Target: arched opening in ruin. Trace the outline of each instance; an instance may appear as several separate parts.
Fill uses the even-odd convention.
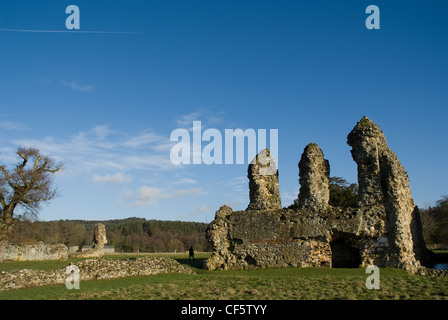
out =
[[[330,244],[332,255],[332,268],[358,268],[361,263],[361,258],[360,251],[353,240],[348,238],[339,238],[330,242]]]

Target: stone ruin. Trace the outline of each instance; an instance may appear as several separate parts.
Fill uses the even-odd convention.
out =
[[[38,242],[35,244],[18,245],[14,244],[6,243],[2,258],[3,260],[22,261],[33,261],[56,260],[66,260],[68,257],[68,248],[63,244],[46,244],[42,242]]]
[[[103,252],[104,247],[107,242],[106,235],[106,230],[105,225],[101,223],[97,223],[95,226],[93,238],[93,246],[91,250],[87,250],[83,252],[79,252],[71,253],[70,256],[72,257],[83,258],[87,258],[102,257],[104,254],[104,250]]]
[[[79,261],[73,264],[69,262],[69,266],[54,270],[15,269],[10,271],[4,271],[0,273],[0,291],[15,289],[54,285],[67,283],[67,278],[71,271],[68,271],[68,267],[73,266],[77,267],[79,271],[79,280],[84,281],[104,279],[114,279],[133,276],[144,276],[171,273],[177,273],[196,274],[191,268],[182,265],[173,259],[162,257],[142,257],[127,259],[109,259],[102,257],[104,255],[103,250],[104,246],[107,242],[106,237],[106,230],[104,224],[99,223],[95,225],[93,241],[94,239],[94,245],[92,249],[87,251],[72,253],[69,257],[86,258],[94,258]],[[66,259],[68,248],[62,244],[52,246],[44,245],[42,242],[43,249],[36,253],[36,246],[31,247],[35,258],[37,255],[42,259],[28,259],[22,258],[18,260],[38,260],[61,259]],[[60,259],[56,254],[62,250],[66,254]],[[20,249],[20,256],[23,256],[24,249]],[[50,252],[48,248],[53,248],[54,250]]]
[[[104,254],[104,247],[107,242],[106,235],[106,229],[104,224],[99,223],[95,225],[93,240],[93,244],[92,249],[82,252],[69,252],[69,248],[63,244],[46,244],[42,242],[37,242],[36,244],[18,245],[5,242],[3,252],[0,257],[0,260],[25,261],[63,260],[65,260],[69,257],[86,258],[91,258],[102,257]]]
[[[132,259],[116,259],[96,258],[79,261],[72,265],[70,262],[69,266],[76,266],[79,270],[79,279],[81,282],[85,281],[107,279],[114,279],[133,276],[145,276],[172,273],[177,273],[196,274],[191,268],[182,265],[173,259],[161,257],[139,257]],[[17,269],[0,273],[0,291],[8,290],[62,284],[66,284],[67,278],[70,273],[67,270],[68,266],[54,270]]]
[[[216,213],[215,219],[209,224],[206,235],[213,248],[213,254],[205,263],[206,269],[248,269],[258,267],[355,267],[373,265],[380,267],[397,267],[413,272],[430,263],[430,251],[426,248],[423,238],[419,211],[412,198],[408,176],[394,152],[389,149],[385,136],[379,127],[367,117],[363,117],[348,135],[347,142],[351,149],[352,156],[358,167],[359,198],[356,207],[334,207],[329,204],[329,188],[330,166],[318,145],[313,143],[306,146],[299,163],[300,191],[296,205],[289,208],[281,208],[278,181],[278,173],[276,169],[269,175],[260,175],[260,170],[266,167],[266,157],[273,161],[268,150],[263,150],[249,166],[248,172],[250,195],[250,204],[245,211],[234,211],[229,207],[224,205]]]

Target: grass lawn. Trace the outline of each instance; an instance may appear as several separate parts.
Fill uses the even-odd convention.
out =
[[[390,268],[380,268],[380,290],[368,290],[365,285],[368,275],[363,268],[351,269],[299,268],[263,269],[244,271],[209,271],[202,268],[203,262],[210,254],[196,254],[196,260],[188,261],[188,254],[148,254],[154,256],[164,255],[175,259],[180,263],[194,269],[196,275],[182,274],[164,274],[160,275],[131,277],[112,280],[99,280],[80,282],[80,290],[69,290],[63,285],[13,290],[0,292],[0,299],[103,299],[107,300],[116,299],[175,300],[182,299],[205,300],[229,299],[234,300],[242,299],[247,300],[325,300],[344,299],[417,300],[448,299],[448,278],[433,278],[411,275],[401,270]],[[21,262],[6,262],[0,265],[0,272],[19,268],[54,269],[65,267],[69,261]],[[137,255],[114,255],[109,257],[120,259],[133,257]]]

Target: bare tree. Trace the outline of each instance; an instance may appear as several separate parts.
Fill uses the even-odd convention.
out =
[[[12,229],[16,224],[18,219],[15,215],[19,209],[24,213],[36,217],[40,208],[41,203],[52,199],[57,195],[56,190],[53,186],[53,174],[62,170],[62,163],[57,163],[50,157],[41,155],[38,149],[32,148],[18,148],[17,153],[19,161],[15,166],[8,167],[4,165],[0,165],[0,263],[2,259],[4,246]]]

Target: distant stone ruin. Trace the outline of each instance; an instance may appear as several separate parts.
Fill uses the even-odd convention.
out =
[[[95,225],[95,226],[93,238],[93,246],[91,250],[87,250],[82,252],[79,252],[71,253],[70,256],[75,257],[81,258],[85,258],[102,257],[104,254],[104,247],[107,242],[106,235],[106,229],[104,224],[100,223],[99,223]]]
[[[281,209],[278,187],[278,170],[269,175],[258,175],[259,170],[267,161],[259,162],[259,157],[270,157],[269,150],[263,150],[248,168],[250,203],[246,211],[234,211],[228,206],[221,206],[207,230],[207,237],[213,248],[213,253],[204,265],[208,269],[245,269],[259,267],[355,267],[373,265],[380,267],[397,267],[413,272],[430,263],[430,253],[426,248],[423,238],[419,211],[412,198],[408,176],[395,154],[389,149],[384,134],[379,127],[367,117],[363,117],[349,134],[347,142],[352,148],[352,156],[358,167],[359,200],[357,206],[352,208],[334,207],[329,204],[329,188],[330,166],[318,145],[313,143],[306,146],[299,163],[300,191],[295,208]]]
[[[66,260],[68,256],[68,248],[63,244],[46,244],[42,242],[38,242],[35,244],[18,245],[6,243],[4,252],[3,253],[3,260],[22,261],[33,261],[56,260]]]

